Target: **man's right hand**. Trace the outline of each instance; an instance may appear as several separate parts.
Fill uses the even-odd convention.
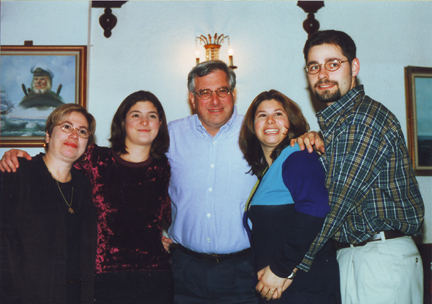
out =
[[[0,171],[5,172],[5,171],[10,172],[16,172],[16,170],[19,166],[18,157],[24,157],[28,160],[32,159],[30,155],[26,152],[21,150],[15,149],[11,149],[4,154],[0,162]]]
[[[323,139],[320,137],[319,133],[318,133],[314,131],[310,131],[296,138],[291,139],[290,144],[290,145],[294,147],[295,143],[298,143],[301,150],[303,150],[306,148],[311,154],[314,150],[321,153],[325,153],[325,147]]]

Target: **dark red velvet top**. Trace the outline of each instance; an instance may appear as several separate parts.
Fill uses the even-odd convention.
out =
[[[124,160],[111,149],[92,145],[86,150],[85,159],[77,163],[75,167],[83,172],[89,177],[93,187],[93,202],[96,208],[98,216],[98,237],[96,263],[96,273],[125,271],[170,270],[168,255],[161,244],[163,220],[170,224],[171,216],[171,206],[168,194],[168,187],[170,176],[170,166],[166,158],[159,160],[151,158],[141,163],[131,163]]]

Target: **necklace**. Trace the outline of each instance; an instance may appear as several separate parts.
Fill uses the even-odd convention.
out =
[[[72,185],[72,191],[70,203],[69,204],[65,197],[59,185],[58,181],[54,177],[50,171],[46,163],[44,158],[42,157],[43,160],[46,166],[48,171],[52,177],[56,182],[58,188],[66,204],[69,208],[68,207],[68,212],[72,214],[74,213],[74,211],[71,206],[73,202],[73,191],[74,189]]]
[[[68,209],[69,213],[73,214],[74,212],[74,211],[71,207],[73,200],[73,188],[74,190],[73,186],[72,189],[71,200],[69,204],[65,197],[61,189],[57,180],[56,181],[57,185],[60,192],[65,202],[69,208]]]

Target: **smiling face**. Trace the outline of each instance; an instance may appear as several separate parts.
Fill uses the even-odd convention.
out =
[[[352,62],[350,66],[350,62],[342,63],[340,68],[336,71],[331,72],[326,70],[323,65],[327,61],[333,59],[337,59],[345,62],[348,59],[343,55],[339,46],[331,44],[323,44],[311,47],[308,53],[308,57],[307,66],[311,63],[317,63],[321,65],[320,71],[316,74],[307,74],[309,83],[312,90],[320,101],[325,102],[329,105],[338,100],[352,89],[355,85],[355,78],[359,71],[359,61],[356,57]]]
[[[159,131],[161,123],[157,109],[152,102],[146,101],[139,101],[130,108],[126,115],[125,124],[126,135],[125,144],[128,150],[132,149],[137,146],[146,146],[150,148]]]
[[[254,127],[255,133],[263,148],[264,154],[271,153],[276,146],[287,136],[288,130],[290,125],[287,113],[281,103],[273,99],[271,100],[265,100],[260,103],[256,110],[254,122]]]
[[[222,126],[229,121],[233,113],[234,105],[234,93],[232,92],[225,97],[221,98],[214,91],[210,98],[206,100],[191,92],[190,95],[190,99],[192,106],[197,112],[198,117],[205,128],[210,135],[215,136]],[[230,88],[226,73],[220,70],[216,70],[203,77],[195,77],[195,91],[198,92],[205,89],[209,89],[213,91],[221,87],[226,87]]]
[[[70,133],[63,132],[60,125],[56,125],[53,130],[50,136],[47,132],[45,139],[46,143],[49,143],[49,147],[47,153],[51,158],[60,159],[64,161],[73,163],[83,154],[86,148],[88,140],[78,136],[77,130],[75,129]],[[68,116],[64,117],[59,123],[60,124],[67,122],[76,129],[84,128],[89,129],[88,122],[84,115],[78,112],[71,112]]]

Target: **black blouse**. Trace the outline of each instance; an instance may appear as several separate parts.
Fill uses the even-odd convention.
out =
[[[91,187],[87,178],[75,169],[72,169],[72,179],[70,183],[60,184],[64,195],[70,204],[73,186],[73,198],[71,207],[75,213],[68,212],[69,208],[62,195],[56,182],[52,177],[42,159],[43,154],[39,154],[30,161],[20,158],[20,166],[15,174],[1,173],[1,195],[0,214],[1,242],[0,297],[1,303],[93,303],[93,284],[97,226],[95,211],[91,202]]]

